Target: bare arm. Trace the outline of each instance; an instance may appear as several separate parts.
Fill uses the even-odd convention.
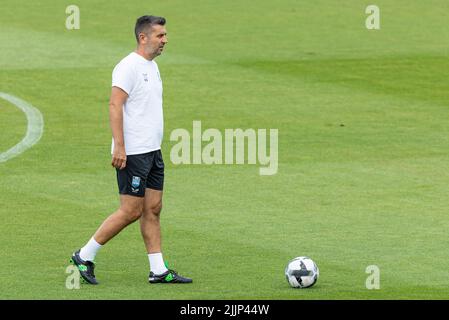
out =
[[[109,106],[110,122],[112,133],[114,140],[114,148],[111,165],[116,168],[120,169],[120,170],[126,167],[126,154],[124,142],[123,125],[123,106],[126,101],[128,97],[127,93],[121,89],[117,87],[112,87],[112,89]]]

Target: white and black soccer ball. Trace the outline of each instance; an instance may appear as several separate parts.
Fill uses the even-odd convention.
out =
[[[313,260],[308,257],[304,256],[300,256],[293,259],[288,263],[285,269],[285,275],[288,282],[292,287],[297,288],[307,288],[313,286],[317,282],[319,275],[319,270],[317,266]]]

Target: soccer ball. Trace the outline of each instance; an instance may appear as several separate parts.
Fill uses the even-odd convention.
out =
[[[319,270],[317,266],[313,260],[308,257],[301,256],[293,259],[288,263],[285,269],[285,275],[288,282],[292,287],[297,288],[307,288],[313,286],[316,282],[319,276]]]

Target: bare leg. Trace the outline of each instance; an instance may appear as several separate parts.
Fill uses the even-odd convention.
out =
[[[140,226],[143,239],[148,253],[157,253],[161,252],[161,239],[160,218],[160,214],[162,207],[162,191],[147,188],[146,190],[144,203],[142,216],[140,218]]]
[[[141,231],[150,260],[150,270],[149,283],[165,283],[169,282],[176,283],[191,283],[192,279],[184,277],[171,270],[167,270],[162,257],[161,246],[160,214],[162,207],[162,191],[146,188],[144,207],[140,222]],[[149,256],[153,256],[154,259],[151,263],[152,258]],[[154,257],[159,255],[159,258]]]
[[[135,221],[141,217],[144,203],[144,198],[127,195],[120,195],[120,208],[108,217],[102,224],[99,228],[94,235],[94,239],[100,244],[103,245],[115,236],[122,230],[127,226]]]

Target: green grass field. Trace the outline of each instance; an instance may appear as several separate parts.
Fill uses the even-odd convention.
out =
[[[129,0],[125,5],[104,0],[50,1],[2,1],[0,16],[0,90],[25,100],[41,111],[45,124],[43,137],[34,147],[0,165],[0,299],[449,299],[449,196],[449,77],[449,7],[446,0],[374,1],[380,8],[381,30],[367,30],[365,8],[373,2],[355,0],[275,1],[143,1]],[[111,73],[116,63],[135,48],[133,29],[136,17],[148,13],[166,16],[170,44],[157,60],[164,82],[165,131],[163,149],[166,173],[162,222],[164,257],[174,269],[195,279],[191,286],[156,286],[147,284],[148,260],[137,223],[127,228],[99,252],[96,273],[101,286],[83,286],[78,290],[68,290],[65,285],[69,255],[85,243],[101,223],[118,205],[115,171],[110,167],[110,134],[108,113]],[[279,167],[277,175],[259,176],[259,165],[176,165],[170,163],[170,133],[178,127],[192,131],[193,120],[201,120],[203,128],[279,129]],[[26,116],[11,103],[0,99],[0,154],[22,140],[27,128]],[[289,287],[284,277],[284,267],[291,258],[302,255],[313,257],[320,269],[320,278],[313,288],[298,291]],[[80,6],[80,30],[65,29],[66,8],[69,4]],[[380,267],[380,290],[368,290],[365,286],[367,265]]]

